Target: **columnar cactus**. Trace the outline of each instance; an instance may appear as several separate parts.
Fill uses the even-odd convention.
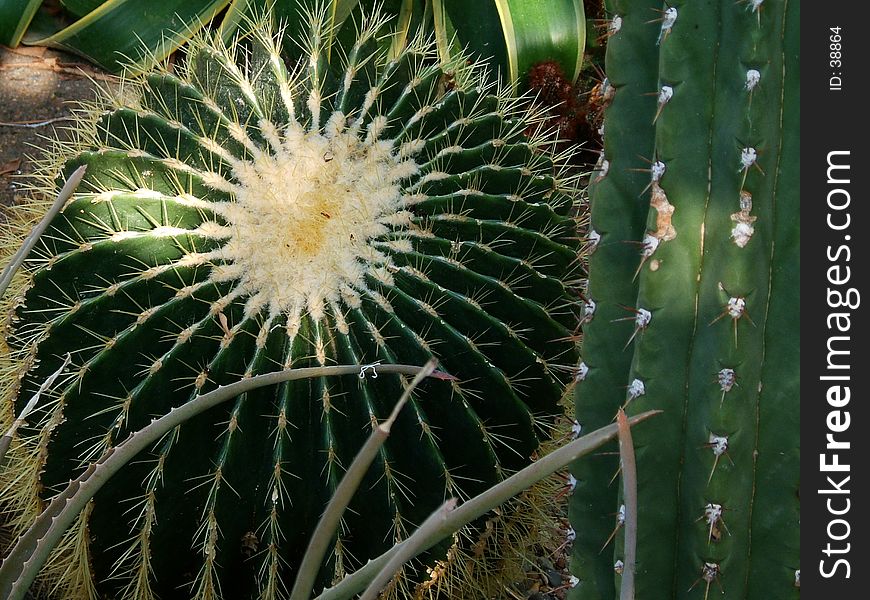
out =
[[[424,364],[433,355],[457,381],[428,382],[414,396],[349,510],[322,581],[352,569],[404,536],[449,494],[467,498],[527,463],[577,361],[573,332],[577,317],[578,245],[573,214],[573,182],[533,109],[490,84],[481,68],[462,60],[440,65],[433,47],[418,40],[392,58],[377,41],[381,20],[374,14],[346,47],[328,46],[333,37],[316,17],[298,58],[285,63],[278,51],[279,38],[261,24],[229,47],[212,38],[194,39],[184,64],[130,81],[121,95],[83,111],[74,142],[57,143],[51,165],[61,181],[80,165],[88,165],[85,180],[35,250],[6,337],[10,357],[21,364],[20,378],[3,389],[6,420],[71,356],[58,386],[41,400],[15,450],[15,486],[3,492],[4,509],[18,528],[28,525],[42,502],[106,450],[155,417],[224,383],[283,368],[337,364],[369,364],[365,385],[355,376],[292,382],[246,394],[181,426],[107,485],[84,512],[44,578],[62,598],[277,598],[286,595],[311,531],[329,496],[375,421],[384,418],[408,382],[399,376],[377,375],[376,362]]]
[[[630,413],[655,408],[665,410],[657,424],[636,433],[639,502],[636,584],[637,598],[793,598],[798,596],[799,339],[798,128],[799,106],[798,3],[785,0],[652,2],[648,0],[612,0],[609,8],[605,123],[603,155],[593,179],[586,323],[577,393],[577,419],[584,429],[609,422],[621,405]],[[601,492],[619,469],[615,457],[603,455],[573,468],[578,481],[570,513],[577,533],[572,564],[577,581],[571,598],[590,600],[615,597],[623,567],[622,526],[625,516],[615,483],[605,495]]]

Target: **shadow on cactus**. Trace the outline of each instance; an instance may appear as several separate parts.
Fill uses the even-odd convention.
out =
[[[488,81],[484,69],[461,58],[439,65],[434,47],[417,39],[394,58],[378,45],[379,17],[363,22],[352,46],[327,48],[322,16],[317,14],[295,60],[279,57],[277,35],[260,23],[229,47],[208,36],[192,41],[185,65],[126,82],[123,92],[82,110],[72,142],[56,143],[44,168],[43,192],[51,192],[80,165],[88,166],[84,181],[33,251],[10,313],[2,388],[4,421],[9,421],[70,353],[71,361],[55,389],[38,404],[10,452],[14,479],[2,492],[3,510],[12,532],[26,528],[45,501],[93,461],[159,416],[225,384],[281,369],[342,364],[423,363],[435,356],[456,381],[428,381],[415,392],[347,512],[320,581],[324,584],[359,566],[407,535],[450,495],[468,499],[526,465],[546,433],[577,359],[574,338],[578,243],[571,211],[575,185],[534,110]],[[289,589],[314,524],[373,425],[387,416],[409,380],[385,373],[362,386],[357,374],[292,381],[252,390],[183,424],[122,470],[95,496],[44,572],[44,582],[65,598],[283,597]]]
[[[637,435],[637,597],[644,600],[734,598],[749,600],[796,600],[800,595],[800,326],[799,127],[800,105],[800,3],[784,0],[703,3],[687,1],[609,0],[607,30],[604,149],[590,188],[588,310],[583,329],[583,358],[576,388],[577,421],[589,429],[608,423],[620,405],[629,415],[653,407],[666,411],[654,429]],[[627,562],[623,526],[629,510],[616,485],[605,489],[619,466],[613,456],[578,463],[571,469],[578,482],[569,511],[574,528],[585,533],[573,546],[572,571],[579,581],[568,597],[577,600],[602,600],[618,598]]]

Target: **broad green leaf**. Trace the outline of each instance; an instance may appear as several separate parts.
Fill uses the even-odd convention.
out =
[[[561,65],[567,78],[576,81],[582,67],[586,36],[586,19],[582,0],[563,0],[543,2],[539,0],[497,0],[498,5],[503,6],[509,17],[502,20],[510,22],[512,26],[513,40],[507,45],[513,52],[510,59],[517,64],[518,77],[522,77],[535,64],[548,60],[554,60]]]
[[[582,0],[481,0],[475,3],[462,0],[437,0],[435,4],[442,4],[460,43],[474,55],[486,60],[515,86],[526,87],[526,75],[531,66],[551,59],[559,64],[568,78],[576,80],[581,68],[586,36],[585,14]],[[438,38],[445,37],[448,32],[443,32]],[[436,19],[436,32],[439,27]]]
[[[306,35],[310,26],[309,16],[317,6],[309,0],[272,0],[273,4],[271,14],[276,21],[283,23],[286,27],[287,35],[293,39],[300,39]],[[357,6],[361,0],[327,0],[321,2],[324,6],[326,21],[335,27],[340,27]]]
[[[460,46],[466,48],[472,55],[488,61],[492,69],[513,81],[517,79],[509,65],[507,40],[495,0],[482,0],[475,2],[468,2],[464,0],[434,0],[433,7],[436,35],[442,60],[446,58],[445,53],[452,53],[449,48],[452,37],[450,23],[455,30],[456,38]],[[439,5],[443,6],[444,15],[439,15]]]
[[[0,0],[0,43],[12,47],[17,46],[40,4],[42,0]]]
[[[374,12],[376,7],[384,18],[388,19],[389,23],[385,29],[391,31],[392,35],[386,35],[379,40],[379,44],[395,56],[410,40],[415,34],[420,26],[426,0],[356,0],[352,11],[344,18],[345,22],[336,34],[340,45],[348,47],[353,43],[359,25],[366,17]]]
[[[82,17],[88,14],[103,4],[107,0],[59,0],[65,9],[74,15]]]
[[[191,36],[228,4],[230,0],[167,0],[145,3],[126,0],[110,0],[73,24],[48,37],[40,39],[28,39],[26,43],[34,45],[44,45],[64,49],[79,55],[108,70],[118,72],[128,68],[133,71],[144,70],[163,59]]]
[[[393,57],[397,56],[403,48],[407,45],[409,37],[413,34],[412,25],[415,9],[415,0],[402,0],[396,22],[395,32],[391,43],[390,56]]]
[[[258,0],[232,0],[224,15],[219,27],[219,31],[222,38],[227,43],[231,40],[238,29],[246,20],[251,19],[255,21],[265,11],[272,6],[275,0],[256,1]]]

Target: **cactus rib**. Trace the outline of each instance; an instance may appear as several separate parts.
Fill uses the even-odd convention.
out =
[[[637,275],[637,296],[625,305],[627,322],[634,326],[629,336],[611,329],[626,351],[593,354],[594,328],[604,304],[599,301],[582,351],[619,375],[626,354],[632,359],[620,387],[628,414],[653,408],[666,410],[656,429],[636,434],[638,473],[638,542],[636,595],[645,598],[707,598],[718,590],[729,598],[796,598],[795,572],[798,568],[798,362],[798,252],[796,172],[798,141],[794,127],[798,106],[797,3],[781,0],[745,4],[730,2],[678,2],[661,9],[659,18],[647,18],[647,39],[634,49],[657,55],[654,85],[646,91],[656,102],[652,133],[632,129],[635,138],[616,134],[628,121],[614,109],[623,90],[618,88],[606,116],[606,155],[621,155],[649,173],[643,196],[650,201],[646,232],[625,241],[642,244],[643,254],[621,268]],[[575,571],[581,579],[571,596],[584,599],[615,597],[612,590],[590,588],[591,572],[578,551]],[[613,549],[594,562],[601,569],[623,563],[623,537],[617,529]],[[654,143],[650,166],[643,167],[629,147]],[[578,386],[578,413],[581,417],[594,371]],[[590,495],[578,486],[571,513],[578,515]],[[611,283],[590,264],[590,290]],[[626,17],[643,3],[630,1],[621,29],[610,37],[612,45],[626,30]],[[614,81],[630,69],[615,60],[607,66]],[[602,184],[614,175],[612,166],[593,193],[593,203],[603,201]],[[605,519],[604,509],[581,517]],[[614,411],[611,405],[596,400],[596,409]]]

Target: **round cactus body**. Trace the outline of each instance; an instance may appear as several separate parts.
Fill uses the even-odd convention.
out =
[[[488,84],[480,68],[462,61],[440,66],[433,49],[419,41],[392,57],[378,43],[379,18],[374,17],[345,48],[331,47],[317,19],[297,61],[280,59],[278,37],[260,25],[229,47],[212,38],[195,40],[181,69],[153,73],[126,85],[122,95],[84,112],[75,141],[57,145],[62,178],[86,164],[86,177],[29,260],[26,291],[17,301],[6,336],[10,357],[22,365],[15,387],[6,393],[4,412],[17,412],[69,353],[70,363],[24,427],[15,458],[20,479],[5,507],[25,527],[42,503],[108,449],[161,414],[223,384],[285,368],[343,364],[373,365],[357,375],[294,381],[245,394],[182,425],[112,479],[83,513],[46,577],[65,597],[160,598],[278,598],[286,595],[313,527],[340,478],[375,423],[385,418],[409,381],[399,375],[377,375],[377,363],[423,364],[433,355],[456,380],[427,382],[414,394],[347,513],[321,582],[352,570],[408,534],[448,495],[471,496],[527,463],[540,441],[539,421],[553,414],[576,359],[572,331],[576,322],[577,246],[570,179],[528,106]]]

